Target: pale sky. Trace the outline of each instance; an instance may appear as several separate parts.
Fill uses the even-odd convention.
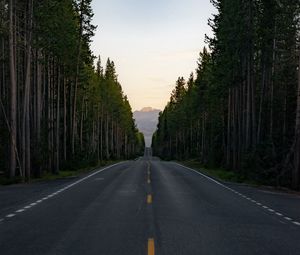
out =
[[[118,76],[124,92],[128,97],[133,110],[138,110],[144,107],[149,106],[162,110],[168,101],[176,80],[180,76],[187,78],[191,72],[195,70],[199,52],[205,46],[204,39],[206,34],[211,35],[211,29],[206,23],[215,11],[209,0],[103,0],[93,0],[94,15],[93,24],[98,26],[92,45],[92,50],[97,57],[100,53],[104,66],[108,57],[115,62]]]

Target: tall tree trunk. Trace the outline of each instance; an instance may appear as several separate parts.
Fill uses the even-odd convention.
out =
[[[16,72],[15,52],[14,41],[14,26],[13,11],[14,7],[13,4],[13,0],[9,0],[9,56],[10,78],[10,130],[11,128],[10,137],[10,170],[9,174],[11,178],[15,177],[16,161],[16,157],[15,150],[16,146],[17,130],[17,126],[16,128],[17,122],[17,95]]]
[[[110,135],[111,139],[110,144],[111,149],[111,153],[114,158],[114,123],[113,118],[112,116],[111,123],[111,137]]]
[[[76,68],[75,79],[74,90],[73,107],[73,111],[72,116],[73,114],[72,120],[73,118],[72,129],[72,141],[71,139],[72,152],[73,156],[75,152],[75,136],[76,120],[76,116],[77,94],[78,86],[79,74],[80,64],[80,60],[82,45],[83,22],[83,8],[84,0],[82,0],[80,4],[80,8],[79,9],[80,13],[79,22],[79,29],[78,42],[77,57]]]
[[[295,144],[294,151],[294,161],[293,178],[292,182],[293,188],[298,189],[300,188],[300,54],[299,52],[299,57],[298,76],[298,80],[297,99],[296,120],[295,131],[295,138],[294,140]]]
[[[64,100],[63,105],[64,103],[63,112],[63,147],[64,159],[66,162],[67,158],[67,100],[66,83],[66,79],[64,76],[63,81],[63,98]],[[65,74],[64,75],[65,77]]]
[[[83,122],[84,116],[84,96],[83,98],[81,110],[80,123],[80,150],[82,153],[83,149],[83,124],[84,120]]]
[[[107,112],[106,119],[106,128],[105,133],[106,131],[106,159],[108,160],[110,156],[109,153],[109,116]]]
[[[270,125],[269,134],[269,138],[273,146],[273,133],[274,125],[273,120],[274,116],[274,109],[273,111],[274,105],[274,92],[275,78],[275,74],[276,48],[276,39],[274,34],[273,43],[272,56],[272,60],[271,79],[271,91],[270,100]],[[275,35],[276,33],[276,26],[275,24]]]
[[[263,60],[262,83],[260,99],[259,111],[258,120],[257,137],[257,142],[260,143],[261,139],[262,122],[263,116],[263,109],[265,97],[266,83],[267,78],[266,77],[266,65],[265,60]]]
[[[42,109],[41,111],[42,105],[42,76],[41,71],[40,56],[40,52],[41,51],[37,50],[37,82],[36,86],[37,92],[36,90],[37,103],[36,108],[37,106],[36,113],[37,111],[36,116],[37,121],[36,125],[37,129],[36,131],[37,137],[37,142],[38,140],[37,147],[40,143],[41,133],[41,115]]]
[[[237,120],[238,119],[237,112],[237,95],[236,90],[237,92],[237,87],[236,87],[232,89],[232,128],[232,165],[234,170],[237,170],[237,138],[238,134],[237,125],[238,127]]]
[[[230,166],[231,158],[231,118],[231,108],[232,102],[231,104],[232,99],[231,94],[231,88],[229,88],[228,99],[228,112],[227,129],[227,143],[226,164],[228,168]]]
[[[57,89],[57,93],[56,112],[56,156],[56,164],[55,168],[54,173],[57,174],[59,173],[60,163],[60,90],[61,74],[60,69],[58,66]]]
[[[97,149],[97,164],[99,163],[100,159],[100,110],[98,107],[97,112],[97,119],[96,123],[97,127],[97,145],[96,143]]]
[[[27,45],[26,54],[26,70],[24,94],[24,99],[22,128],[23,132],[22,131],[23,141],[22,147],[23,155],[23,163],[24,161],[23,169],[25,169],[27,179],[30,180],[31,161],[30,144],[30,112],[29,114],[30,106],[30,101],[31,79],[31,48],[32,26],[32,17],[33,9],[32,11],[33,5],[32,0],[28,4],[28,28],[26,41]]]
[[[103,160],[103,129],[104,117],[104,113],[103,104],[102,102],[101,111],[101,119],[100,134],[100,158],[102,162]]]
[[[52,106],[51,87],[51,83],[50,74],[51,76],[50,67],[50,58],[48,55],[47,60],[47,66],[46,70],[47,74],[46,76],[47,82],[47,103],[46,107],[47,111],[47,143],[48,149],[47,153],[48,161],[48,170],[51,171],[52,169],[52,152],[51,133],[51,128],[52,130],[51,121],[51,110]]]

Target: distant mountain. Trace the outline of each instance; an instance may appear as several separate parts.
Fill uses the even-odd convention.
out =
[[[145,107],[139,111],[134,111],[133,116],[136,122],[138,128],[144,135],[145,139],[146,147],[150,147],[151,146],[152,136],[156,129],[157,128],[159,112],[162,110],[154,109],[151,107]]]

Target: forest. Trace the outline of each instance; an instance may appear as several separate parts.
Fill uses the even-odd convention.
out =
[[[204,48],[200,55],[196,72],[191,74],[188,79],[179,77],[171,94],[170,100],[160,116],[157,130],[153,138],[152,146],[155,154],[165,159],[188,160],[196,160],[206,167],[230,170],[254,180],[260,180],[263,184],[289,187],[299,190],[300,186],[300,29],[300,0],[210,0],[218,11],[208,22],[213,31],[213,37],[206,36],[206,42],[209,48]]]
[[[108,161],[133,158],[144,150],[144,138],[135,125],[130,104],[118,80],[115,64],[112,60],[108,59],[104,68],[101,63],[101,58],[96,59],[91,52],[90,46],[96,27],[92,24],[93,12],[90,0],[0,0],[0,7],[0,167],[1,175],[14,180],[28,181],[34,177],[40,177],[48,173],[57,174],[62,170],[76,169],[83,167],[100,164]]]

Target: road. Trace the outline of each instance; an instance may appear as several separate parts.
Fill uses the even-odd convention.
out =
[[[147,255],[162,254],[166,255],[231,254],[300,254],[300,197],[296,195],[262,190],[242,185],[222,183],[173,162],[164,162],[152,157],[150,151],[146,150],[145,156],[135,161],[126,161],[107,168],[99,169],[88,175],[78,178],[26,185],[18,185],[7,187],[0,187],[0,254],[5,255],[17,254],[26,255],[94,254],[101,255]]]

